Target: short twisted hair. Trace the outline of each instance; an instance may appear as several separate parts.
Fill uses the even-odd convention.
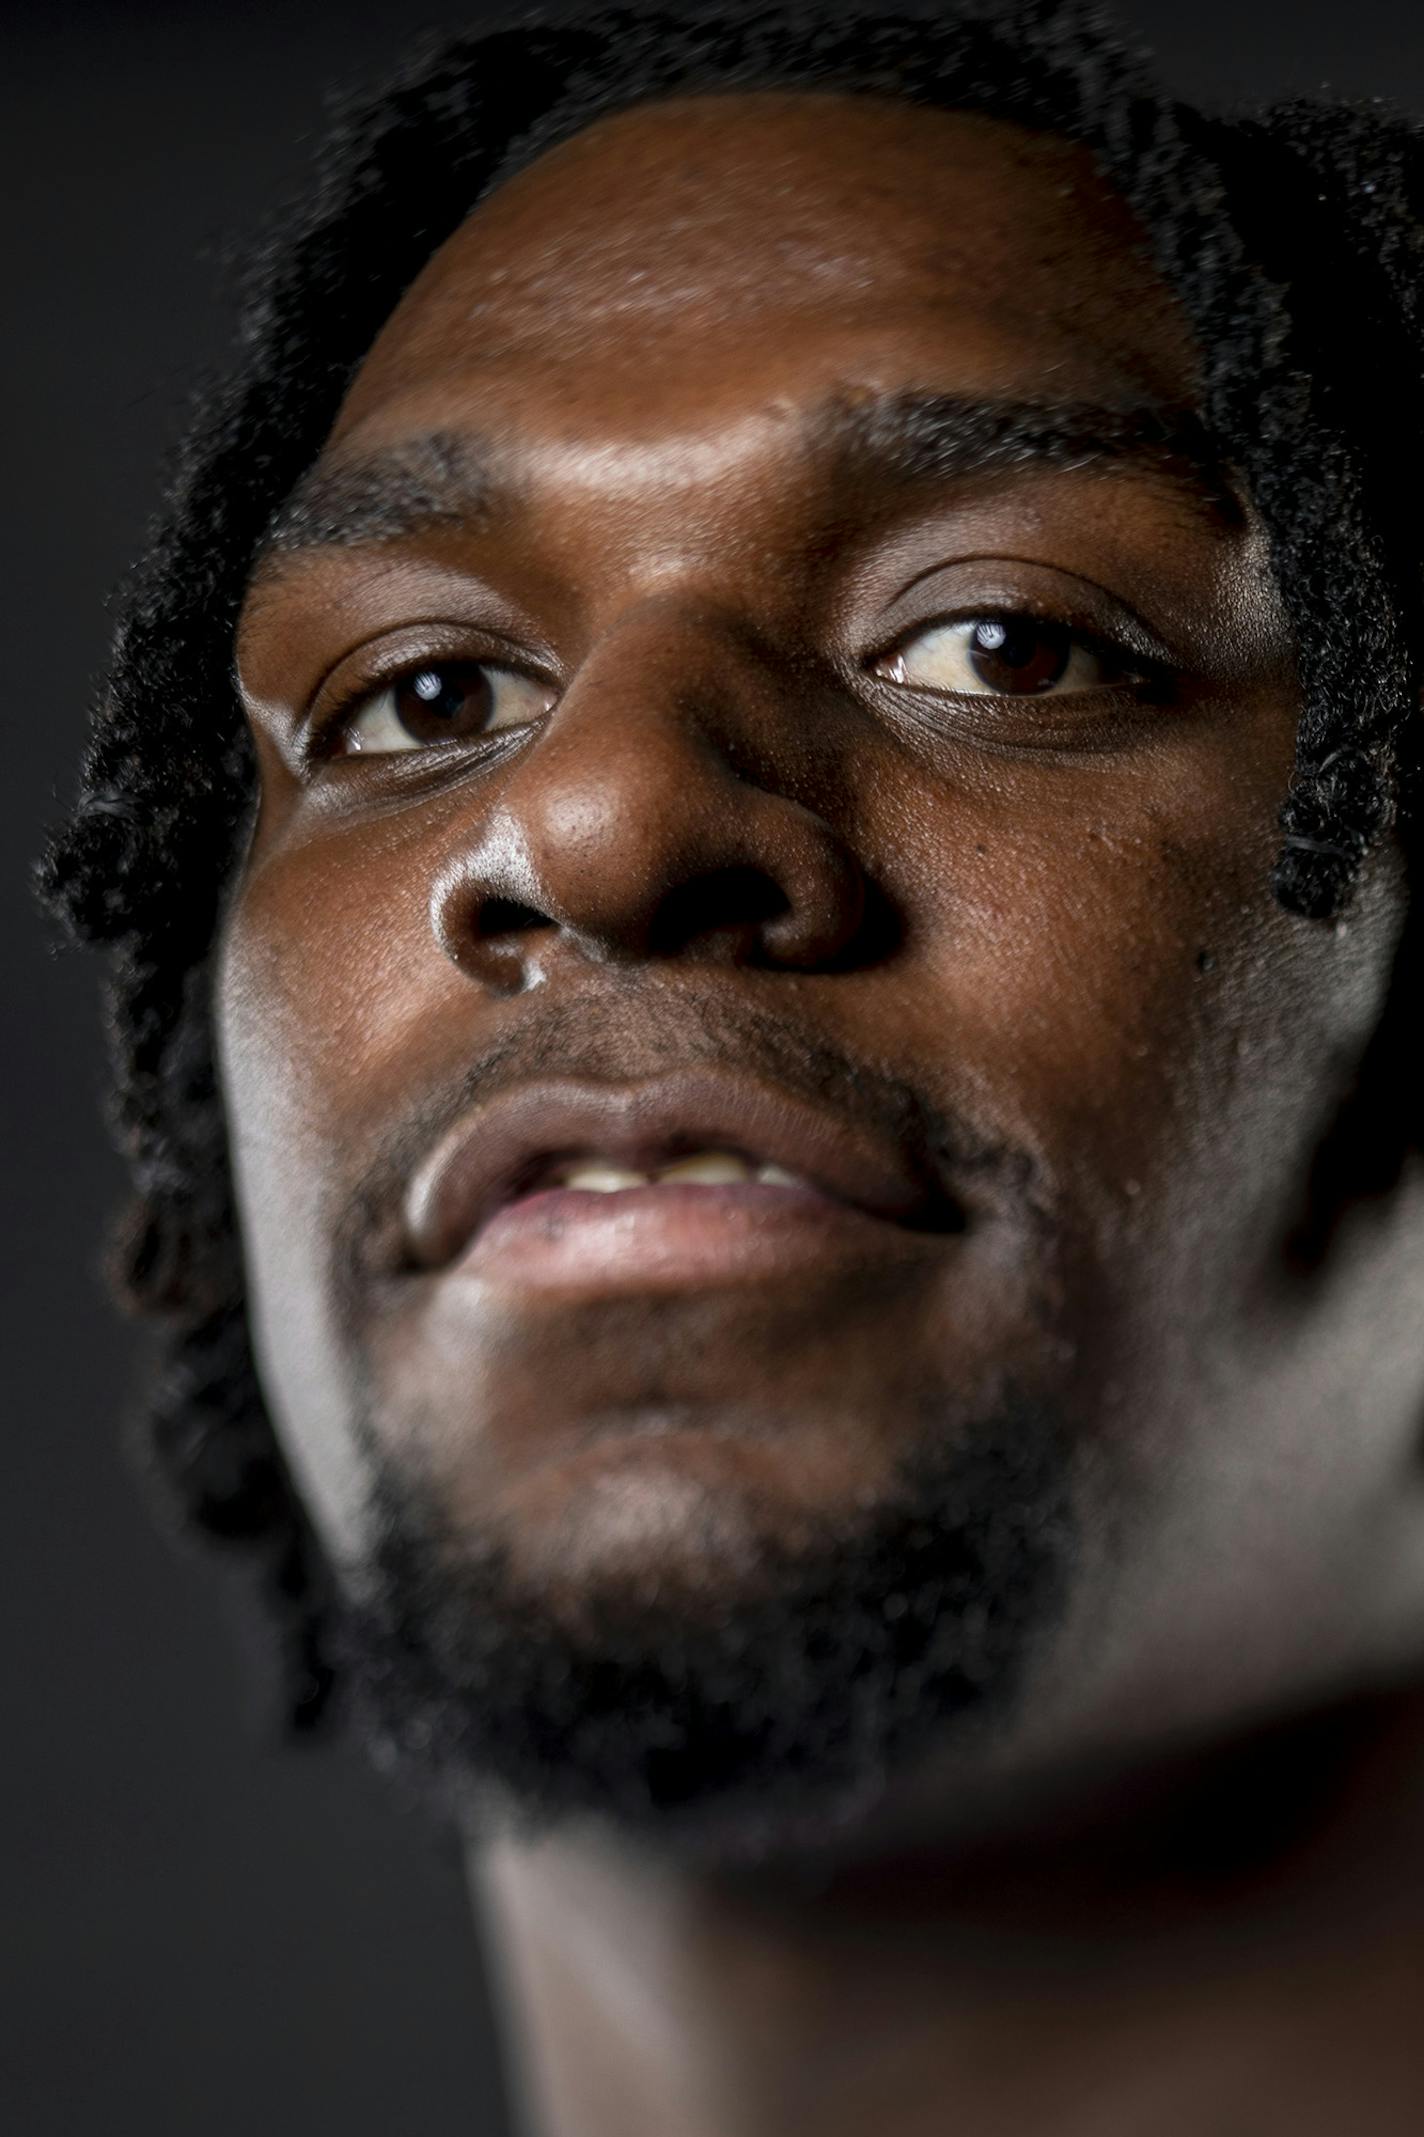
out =
[[[1300,658],[1301,700],[1294,779],[1282,813],[1273,895],[1306,923],[1341,913],[1366,853],[1391,823],[1410,834],[1419,772],[1421,401],[1424,291],[1420,127],[1383,107],[1296,104],[1226,121],[1164,98],[1091,11],[1069,0],[1024,0],[867,17],[863,0],[723,0],[715,13],[603,10],[563,25],[536,13],[430,51],[374,99],[349,105],[323,149],[310,201],[250,269],[235,368],[198,409],[149,548],[126,585],[110,667],[97,700],[76,803],[40,865],[42,895],[77,935],[106,951],[115,1126],[135,1189],[117,1249],[118,1286],[158,1330],[159,1357],[142,1416],[150,1466],[186,1526],[229,1546],[257,1569],[284,1660],[284,1708],[294,1728],[309,1727],[330,1708],[329,1575],[267,1416],[253,1360],[211,1017],[213,947],[252,817],[254,766],[233,681],[233,633],[253,555],[270,519],[319,451],[353,371],[415,273],[494,183],[602,115],[662,95],[783,86],[867,91],[1002,117],[1083,144],[1136,213],[1201,346],[1201,417],[1259,507]]]

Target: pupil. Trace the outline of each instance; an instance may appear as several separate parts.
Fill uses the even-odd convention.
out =
[[[1071,652],[1071,633],[1063,626],[1027,618],[986,618],[976,623],[970,644],[970,656],[976,675],[989,689],[1009,693],[1026,694],[1046,690],[1063,677]]]

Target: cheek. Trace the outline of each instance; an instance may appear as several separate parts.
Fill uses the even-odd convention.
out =
[[[349,1214],[352,1180],[369,1158],[384,1123],[408,1106],[423,1050],[418,1034],[437,1032],[439,1009],[460,983],[433,940],[409,831],[319,838],[255,859],[234,902],[220,947],[215,1005],[219,1055],[258,1364],[275,1425],[328,1546],[357,1545],[365,1486],[351,1427],[362,1400],[358,1365],[339,1317],[342,1301],[337,1255],[341,1221]]]
[[[449,971],[432,934],[427,898],[431,875],[413,814],[376,825],[335,825],[276,840],[265,854],[259,842],[223,938],[220,986],[220,1012],[239,1066],[249,1061],[296,1073],[313,1105],[349,1084],[357,1089],[380,1070],[392,1038],[420,994],[446,982]]]
[[[1368,886],[1348,939],[1285,914],[1269,885],[1294,742],[1290,703],[1266,693],[1203,709],[1153,748],[1078,759],[982,761],[904,810],[895,866],[917,920],[920,975],[900,992],[911,1008],[915,1054],[943,1061],[1009,1137],[1036,1151],[1090,1244],[1106,1253],[1124,1234],[1173,1236],[1194,1207],[1200,1224],[1230,1226],[1232,1205],[1295,1192],[1332,1085],[1331,1065],[1359,1051],[1378,1012],[1390,948],[1389,897],[1372,918]]]

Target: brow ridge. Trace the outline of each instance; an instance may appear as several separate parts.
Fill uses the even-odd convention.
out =
[[[1196,411],[1149,402],[1120,406],[971,396],[906,387],[887,394],[832,394],[810,411],[802,431],[803,448],[826,463],[832,480],[850,486],[875,476],[912,486],[1023,472],[1039,466],[1072,471],[1131,464],[1151,470],[1216,519],[1235,525],[1242,514],[1227,468]],[[319,459],[276,511],[257,550],[256,568],[280,568],[284,562],[314,552],[416,538],[433,529],[484,524],[527,503],[532,487],[518,473],[514,455],[486,434],[440,428],[359,453]]]

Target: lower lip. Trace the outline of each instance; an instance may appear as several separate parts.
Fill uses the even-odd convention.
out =
[[[837,1201],[813,1189],[751,1182],[712,1186],[651,1186],[604,1193],[563,1188],[536,1192],[498,1210],[455,1265],[457,1272],[501,1287],[597,1290],[677,1288],[690,1285],[762,1280],[790,1270],[904,1253],[917,1236],[904,1227]]]

